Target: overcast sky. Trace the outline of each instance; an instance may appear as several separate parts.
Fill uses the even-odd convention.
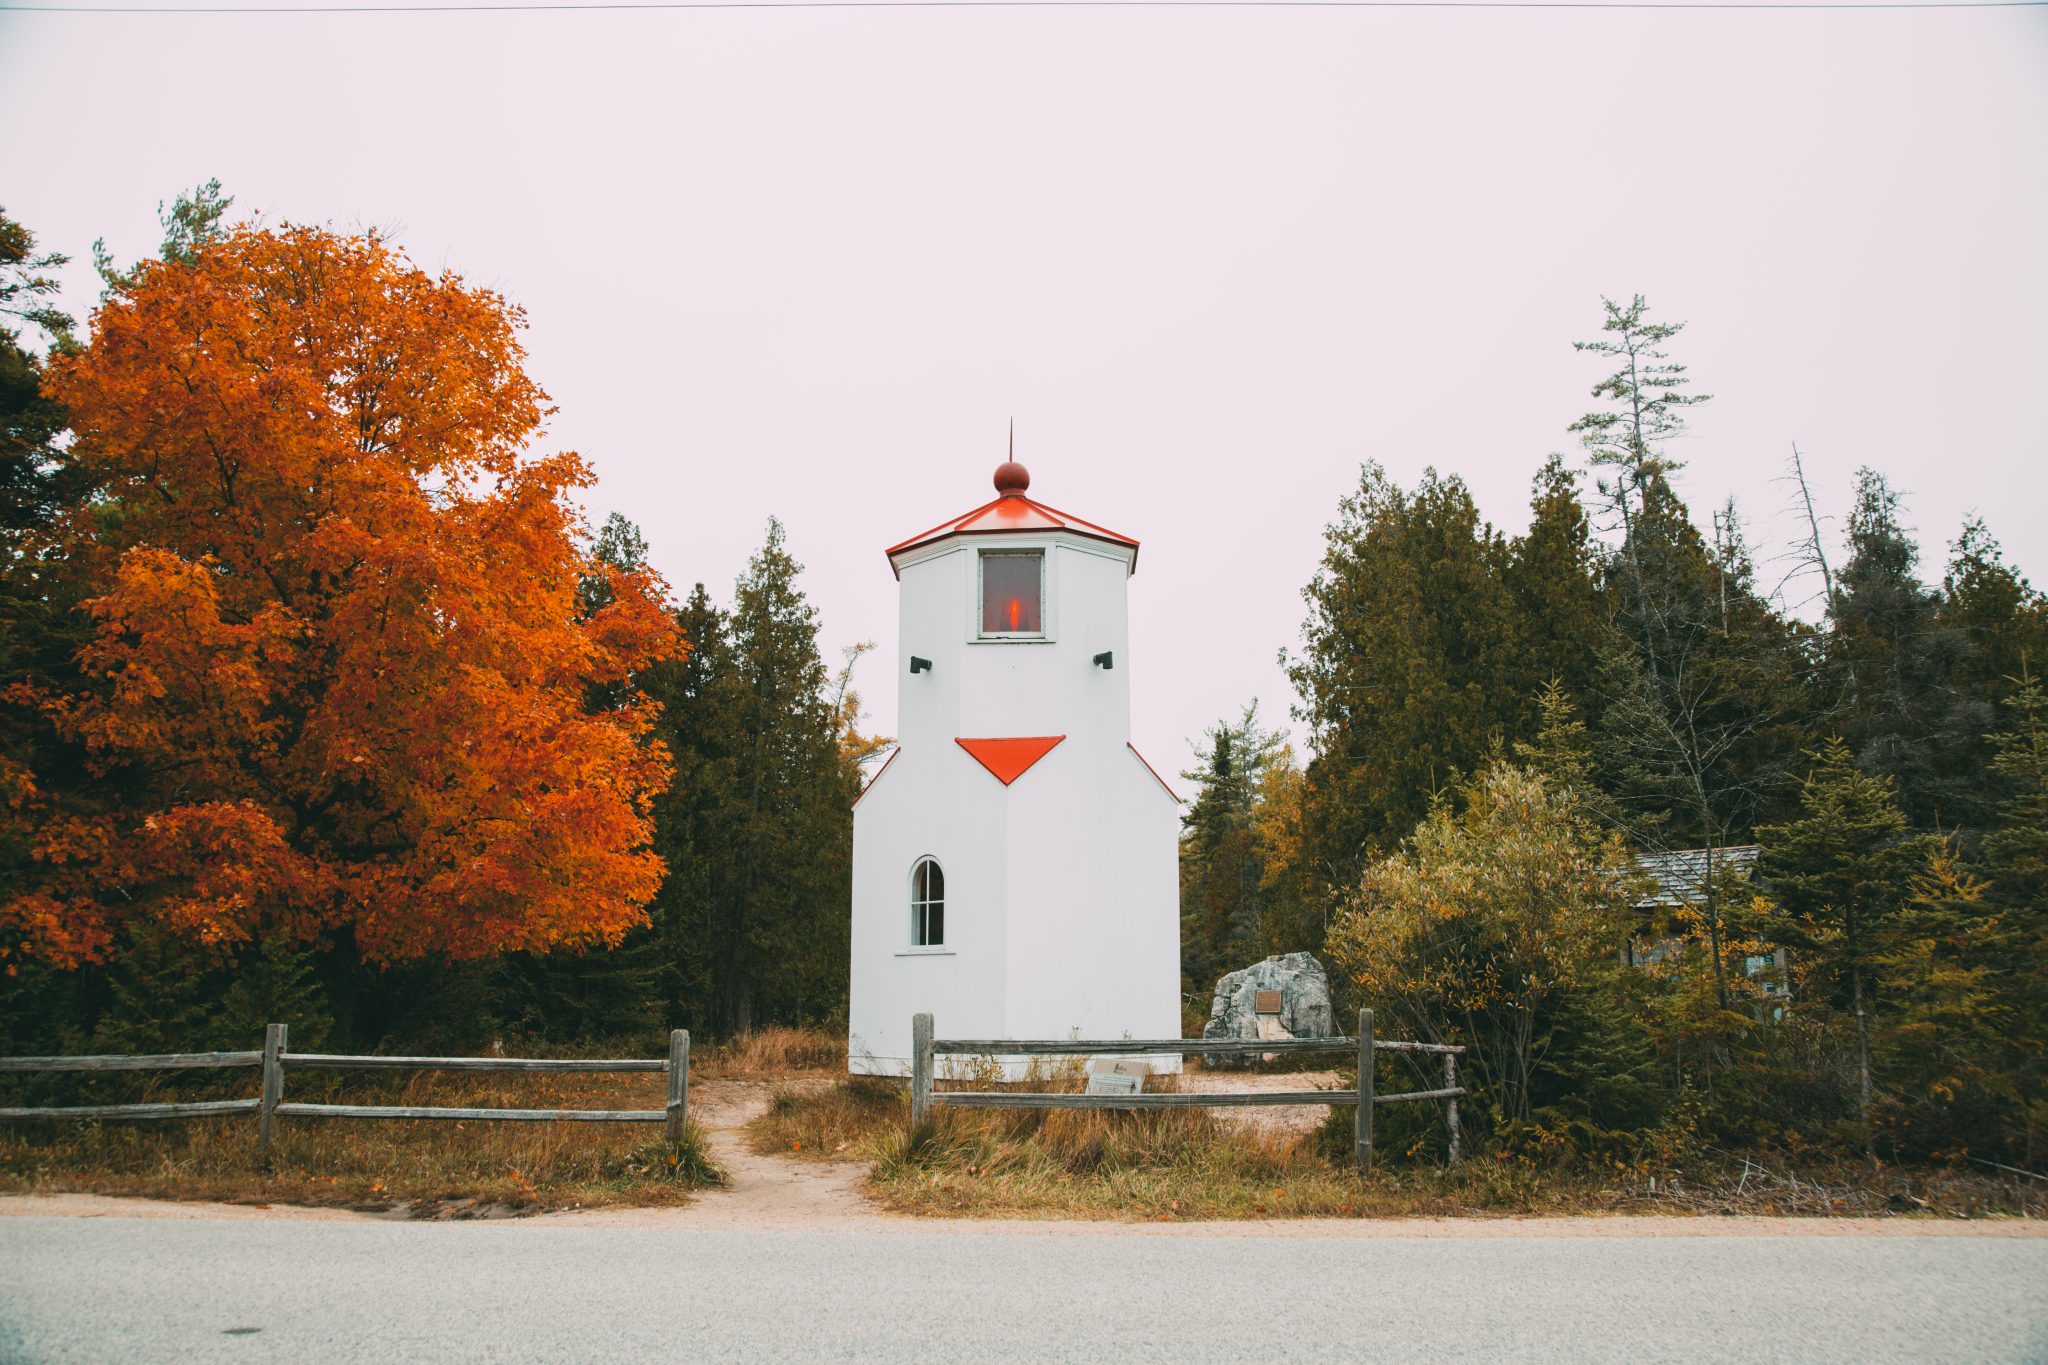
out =
[[[1525,524],[1528,479],[1582,410],[1601,367],[1569,344],[1598,330],[1601,295],[1646,294],[1713,403],[1695,410],[1682,487],[1700,517],[1732,492],[1766,558],[1795,534],[1778,478],[1797,439],[1827,513],[1844,516],[1856,466],[1875,465],[1904,489],[1934,577],[1965,514],[1981,512],[2022,568],[2048,580],[2048,8],[1930,12],[951,8],[552,14],[138,17],[0,14],[0,203],[75,263],[70,304],[90,307],[89,242],[102,234],[123,261],[155,249],[157,202],[211,175],[268,219],[390,227],[417,263],[499,288],[530,312],[530,370],[561,406],[550,440],[588,455],[601,476],[590,510],[634,517],[678,593],[702,578],[723,598],[771,514],[785,521],[829,649],[864,638],[881,644],[860,678],[877,726],[893,730],[899,649],[886,545],[986,499],[1012,415],[1035,495],[1144,542],[1132,590],[1135,739],[1163,770],[1188,765],[1188,740],[1253,697],[1278,721],[1293,700],[1275,653],[1296,641],[1324,527],[1368,458],[1409,483],[1429,464],[1462,475],[1503,530]]]

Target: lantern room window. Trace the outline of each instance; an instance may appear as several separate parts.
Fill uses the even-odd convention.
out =
[[[1044,554],[1040,551],[989,551],[980,555],[982,612],[980,633],[984,637],[1042,637],[1044,633],[1042,610],[1044,591]]]
[[[919,859],[913,869],[911,888],[912,926],[912,945],[918,947],[940,947],[944,945],[944,918],[945,896],[944,873],[934,858],[927,856]]]

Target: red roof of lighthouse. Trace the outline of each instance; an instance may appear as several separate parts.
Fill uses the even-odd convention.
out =
[[[1139,541],[1029,498],[1026,493],[1030,483],[1029,472],[1013,459],[996,470],[995,483],[999,495],[996,499],[887,549],[892,565],[897,555],[950,536],[1060,530],[1130,548],[1133,572]]]

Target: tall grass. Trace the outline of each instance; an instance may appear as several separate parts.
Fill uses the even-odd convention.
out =
[[[777,1091],[769,1112],[748,1129],[756,1150],[870,1163],[870,1190],[888,1208],[921,1215],[1100,1218],[1171,1221],[1194,1219],[1736,1213],[1766,1215],[1944,1214],[1974,1216],[2048,1213],[2048,1191],[1967,1171],[1871,1174],[1866,1167],[1767,1171],[1752,1162],[1702,1160],[1686,1168],[1605,1167],[1580,1162],[1546,1164],[1506,1153],[1481,1153],[1452,1169],[1395,1153],[1369,1178],[1350,1164],[1350,1112],[1338,1109],[1327,1126],[1305,1132],[1249,1124],[1203,1110],[966,1110],[937,1106],[924,1124],[910,1125],[906,1086],[899,1080],[854,1078],[826,1089]],[[1027,1083],[1039,1090],[1076,1089],[1077,1070]],[[1154,1077],[1152,1089],[1174,1084],[1173,1077]]]
[[[846,1037],[811,1029],[776,1027],[743,1034],[731,1040],[705,1049],[701,1059],[707,1074],[733,1078],[766,1077],[811,1071],[845,1071],[848,1059]]]
[[[868,1160],[873,1141],[880,1135],[902,1128],[909,1118],[908,1084],[900,1079],[854,1075],[820,1091],[778,1087],[771,1096],[768,1112],[747,1126],[748,1143],[756,1152],[788,1155],[809,1160]]]
[[[606,1204],[676,1204],[723,1180],[694,1124],[678,1148],[668,1147],[657,1124],[280,1118],[267,1171],[256,1151],[257,1125],[253,1114],[214,1119],[131,1122],[44,1120],[0,1123],[0,1189],[13,1193],[79,1191],[249,1203],[286,1203],[463,1216]],[[302,1079],[288,1073],[288,1099],[459,1107],[660,1109],[666,1101],[665,1078],[657,1074],[306,1073]]]

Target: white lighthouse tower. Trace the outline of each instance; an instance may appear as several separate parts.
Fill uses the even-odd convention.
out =
[[[1028,472],[1013,460],[997,468],[996,499],[887,550],[900,590],[898,746],[854,807],[849,1068],[859,1074],[908,1074],[912,1013],[932,1012],[940,1036],[1030,1039],[1179,1037],[1178,799],[1131,745],[1126,582],[1135,569],[1139,542],[1035,501]]]

